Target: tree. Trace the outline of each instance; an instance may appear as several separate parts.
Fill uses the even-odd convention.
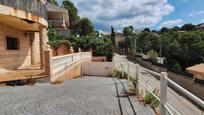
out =
[[[58,4],[56,0],[49,0],[47,1],[58,6]]]
[[[142,31],[145,32],[149,32],[152,31],[148,28],[146,28]]]
[[[113,46],[115,46],[115,31],[113,27],[111,25],[111,38]]]
[[[134,29],[133,26],[127,26],[129,27],[125,27],[123,30],[123,33],[126,37],[134,35],[133,34]]]
[[[171,30],[175,31],[179,31],[181,28],[177,26],[176,26],[171,29]]]
[[[87,18],[84,18],[80,19],[80,20],[77,25],[78,27],[78,31],[79,29],[78,33],[79,32],[80,36],[86,36],[91,34],[94,33],[94,27],[91,21]]]
[[[131,43],[130,42],[133,37],[134,33],[134,29],[133,26],[128,26],[123,29],[123,34],[126,36],[125,41],[125,52],[128,53],[128,48],[131,48]]]
[[[70,27],[73,32],[76,33],[77,30],[76,29],[77,24],[80,18],[78,15],[78,11],[74,4],[69,0],[64,0],[63,3],[64,8],[68,10],[69,15]]]
[[[168,32],[169,29],[167,27],[163,27],[160,31],[161,34],[165,32]]]
[[[186,31],[191,31],[195,30],[196,26],[190,23],[188,24],[184,24],[181,28],[181,30]]]

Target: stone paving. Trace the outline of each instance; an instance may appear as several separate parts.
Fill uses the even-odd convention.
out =
[[[149,106],[145,106],[137,101],[136,101],[135,97],[120,97],[126,89],[127,85],[127,81],[123,80],[121,81],[114,79],[110,78],[92,77],[86,77],[65,81],[64,83],[57,85],[52,85],[48,83],[38,83],[33,86],[11,87],[0,87],[0,115],[137,115],[154,115],[153,111]]]

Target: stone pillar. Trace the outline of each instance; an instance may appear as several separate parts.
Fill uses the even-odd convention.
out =
[[[165,72],[161,72],[161,76],[160,79],[161,77],[160,84],[160,115],[166,115],[166,111],[167,113],[165,106],[165,105],[167,102],[167,85],[168,87],[167,82],[167,78],[168,74]]]
[[[45,74],[49,76],[51,79],[52,75],[52,68],[51,70],[52,64],[51,66],[52,62],[52,49],[51,51],[49,44],[48,46],[47,44],[46,49],[44,53],[45,63]]]
[[[30,44],[31,58],[31,65],[35,65],[38,64],[38,55],[36,55],[38,51],[37,46],[40,44],[37,44],[38,42],[37,43],[38,39],[37,41],[38,37],[36,39],[35,33],[31,33],[29,34],[30,40]]]
[[[70,53],[72,56],[72,63],[73,61],[73,56],[74,50],[72,46],[70,49]]]
[[[41,63],[40,61],[41,65],[41,69],[44,69],[45,68],[44,53],[46,45],[48,41],[47,28],[45,27],[41,27],[40,30],[39,34],[40,40],[40,59]]]
[[[78,50],[79,54],[81,52],[81,48],[79,46]]]
[[[80,54],[80,61],[81,59],[81,48],[79,46],[78,51],[79,54],[80,52],[79,56]]]
[[[30,45],[31,59],[31,65],[35,65],[37,62],[36,63],[35,50],[35,37],[34,33],[30,33],[29,35],[30,41]]]
[[[73,54],[74,52],[74,50],[72,46],[70,49],[70,54]]]

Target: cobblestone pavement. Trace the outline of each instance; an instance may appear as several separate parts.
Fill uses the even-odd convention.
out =
[[[38,83],[33,86],[13,87],[4,87],[0,88],[0,115],[137,115],[154,115],[154,113],[148,106],[144,106],[143,104],[138,102],[134,97],[120,97],[123,93],[127,83],[125,80],[121,81],[109,78],[91,77],[86,77],[65,81],[64,83],[57,85],[52,85],[48,83]]]

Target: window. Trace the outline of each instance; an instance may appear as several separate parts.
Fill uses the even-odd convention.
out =
[[[6,37],[7,46],[7,50],[18,50],[19,48],[19,40],[16,38],[10,37]]]

